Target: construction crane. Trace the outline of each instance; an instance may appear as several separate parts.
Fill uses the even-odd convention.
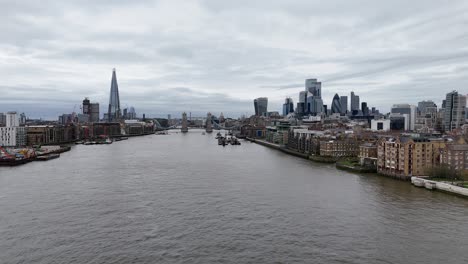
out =
[[[70,123],[74,123],[76,116],[76,112],[75,112],[77,105],[75,104],[73,108],[73,111],[72,111],[70,120],[67,120],[66,124],[69,125]]]

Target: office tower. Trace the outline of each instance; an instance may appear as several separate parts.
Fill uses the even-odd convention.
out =
[[[359,111],[359,105],[360,101],[359,96],[355,95],[353,91],[351,93],[351,111]]]
[[[58,123],[62,125],[67,125],[71,123],[73,123],[75,122],[74,117],[74,115],[70,114],[63,114],[58,117]]]
[[[111,86],[109,103],[108,112],[108,120],[109,122],[113,122],[118,121],[121,117],[121,111],[120,106],[119,93],[116,75],[116,71],[114,68],[112,74]]]
[[[90,106],[90,122],[99,122],[100,118],[100,108],[99,103],[91,103]]]
[[[406,130],[413,130],[415,129],[416,117],[416,106],[407,104],[394,104],[391,109],[391,113],[400,114],[407,114],[408,116],[408,129]]]
[[[445,103],[444,118],[444,127],[445,131],[451,131],[455,129],[459,128],[463,125],[465,121],[466,101],[466,97],[460,94],[456,91],[452,91],[446,95]]]
[[[321,82],[318,82],[317,79],[306,79],[305,81],[305,85],[306,91],[312,95],[312,96],[321,98]]]
[[[321,82],[318,82],[317,79],[306,79],[305,82],[305,91],[306,93],[305,98],[306,96],[305,105],[305,113],[310,114],[314,115],[319,114],[323,112],[323,101],[321,97]],[[301,93],[300,95],[305,95]]]
[[[20,124],[21,125],[22,125],[26,124],[27,118],[25,114],[26,113],[21,113],[20,116],[19,120]]]
[[[296,113],[299,115],[304,115],[305,113],[305,109],[306,107],[304,103],[299,102],[298,104],[297,102],[296,109]]]
[[[82,104],[82,113],[86,115],[90,115],[90,102],[89,98],[86,97],[83,101]]]
[[[361,105],[361,111],[363,116],[368,116],[369,114],[369,110],[367,104],[367,102],[362,102]]]
[[[314,96],[309,96],[307,99],[306,113],[313,115],[321,114],[324,110],[323,100],[320,98]]]
[[[334,114],[336,113],[341,114],[342,110],[342,107],[340,98],[338,94],[335,94],[335,96],[333,98],[331,106],[331,113]]]
[[[285,116],[289,114],[294,112],[294,104],[292,98],[289,97],[285,99],[285,103],[283,105],[283,116]]]
[[[259,116],[258,105],[258,100],[256,99],[254,99],[254,104],[255,116]]]
[[[78,113],[76,116],[76,119],[78,123],[87,123],[91,121],[88,119],[90,119],[89,115],[85,114]],[[60,122],[60,118],[59,116],[59,120]]]
[[[299,101],[297,104],[297,108],[296,110],[298,114],[302,115],[306,114],[307,110],[307,91],[301,91],[299,94]]]
[[[346,96],[342,96],[340,97],[341,107],[341,114],[346,114],[348,110],[348,97]]]
[[[437,105],[432,101],[420,101],[422,102],[418,102],[418,108],[417,106],[418,115],[421,116],[432,115],[436,113],[437,113]]]
[[[254,99],[255,115],[258,116],[266,116],[268,103],[268,98],[264,97],[262,97]]]
[[[307,101],[307,91],[301,91],[299,94],[299,101],[300,103],[304,103],[304,105]]]
[[[17,112],[8,112],[6,115],[6,127],[19,127],[19,119],[17,115]]]
[[[88,97],[83,100],[82,109],[82,113],[89,116],[89,122],[99,122],[100,109],[99,108],[99,103],[91,103]]]
[[[128,112],[130,118],[132,119],[136,119],[137,118],[137,114],[135,109],[132,105],[132,107],[130,107],[129,112],[129,114]]]

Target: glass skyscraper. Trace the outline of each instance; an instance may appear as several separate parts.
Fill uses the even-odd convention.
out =
[[[112,74],[110,97],[108,111],[108,121],[110,122],[114,122],[120,120],[121,116],[120,102],[119,95],[118,87],[115,68],[114,67]]]
[[[268,100],[269,99],[265,97],[262,97],[254,99],[254,103],[255,113],[256,116],[266,116],[267,112]]]
[[[460,94],[456,91],[452,91],[446,95],[446,100],[444,112],[444,127],[445,131],[451,131],[460,127],[464,124],[465,120],[466,102],[466,97]]]
[[[333,98],[331,108],[331,112],[332,114],[337,113],[341,114],[342,110],[342,107],[340,98],[338,94],[334,94],[336,95]]]

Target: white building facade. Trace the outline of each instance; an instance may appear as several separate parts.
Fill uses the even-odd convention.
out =
[[[6,115],[6,127],[0,127],[0,146],[11,147],[22,146],[26,146],[26,131],[25,127],[20,127],[19,124],[20,124],[18,116],[16,112],[8,112]]]
[[[371,130],[374,131],[390,131],[390,120],[388,119],[382,119],[380,120],[371,120]]]

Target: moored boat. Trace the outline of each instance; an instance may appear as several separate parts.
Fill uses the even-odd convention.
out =
[[[36,157],[36,159],[34,160],[41,161],[45,161],[58,158],[60,157],[60,154],[47,154],[49,155],[44,155]]]

